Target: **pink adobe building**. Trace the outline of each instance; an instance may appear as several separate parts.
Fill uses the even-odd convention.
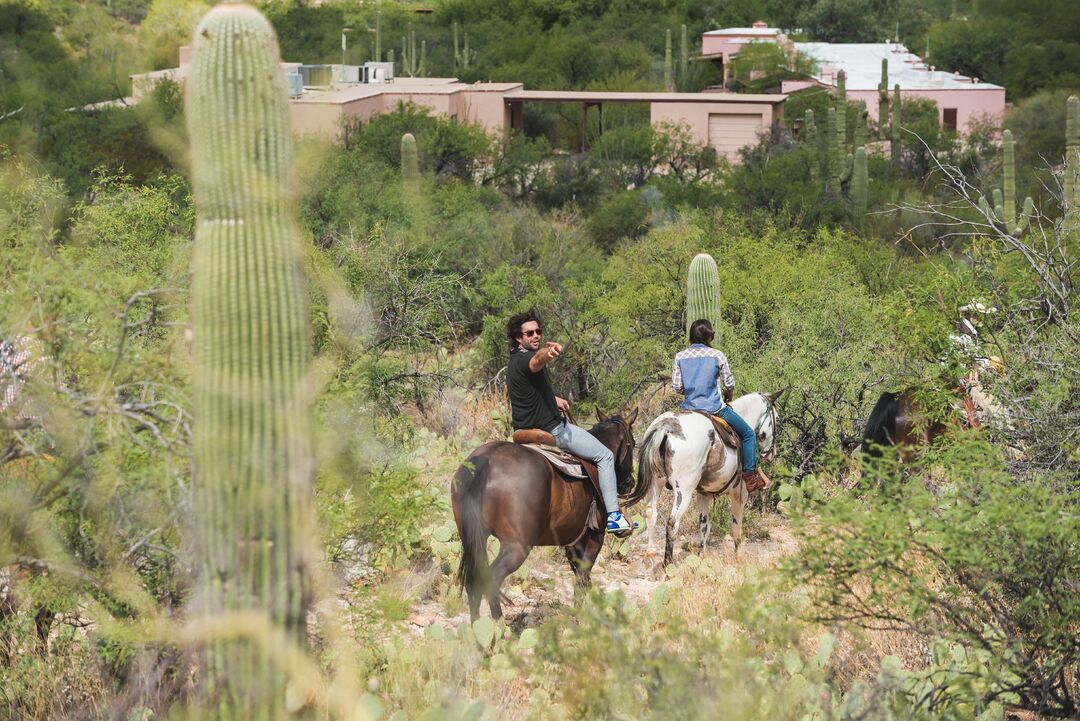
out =
[[[291,89],[290,108],[293,131],[299,135],[319,135],[342,143],[351,121],[365,121],[378,114],[393,112],[400,103],[411,103],[428,108],[432,113],[463,122],[478,123],[493,135],[522,130],[525,103],[579,103],[581,110],[582,146],[586,145],[586,128],[590,112],[601,115],[604,104],[633,103],[649,105],[651,123],[685,126],[693,143],[714,148],[720,156],[737,161],[739,148],[757,143],[759,136],[781,119],[785,94],[742,94],[561,91],[526,90],[522,83],[462,83],[453,78],[393,78],[362,83],[358,80],[371,74],[365,69],[341,65],[309,66],[283,62],[281,68]],[[179,67],[132,76],[134,102],[147,94],[157,82],[167,79],[183,84],[188,74],[192,48],[182,47]],[[312,74],[316,69],[321,74],[316,82]],[[376,63],[380,68],[393,67],[386,63]],[[304,77],[312,81],[310,85],[303,83]]]
[[[703,33],[703,56],[723,62],[726,82],[728,63],[747,42],[775,42],[815,59],[820,67],[812,78],[783,81],[781,89],[786,95],[811,86],[835,88],[838,71],[844,70],[848,101],[863,101],[872,120],[877,120],[882,61],[887,60],[889,93],[898,83],[902,97],[930,99],[938,105],[940,122],[944,128],[966,134],[974,122],[982,120],[1000,124],[1005,110],[1005,91],[1003,87],[959,74],[928,67],[923,60],[899,43],[836,43],[792,42],[780,31],[759,21],[753,28],[730,28]]]

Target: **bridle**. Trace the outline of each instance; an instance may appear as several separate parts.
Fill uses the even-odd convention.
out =
[[[761,457],[767,460],[771,460],[775,451],[776,441],[778,434],[778,426],[776,412],[772,401],[765,393],[757,393],[765,402],[768,412],[760,417],[754,429],[755,436],[759,437],[761,430],[764,426],[766,418],[771,421],[773,432],[770,445],[768,449],[760,449]]]

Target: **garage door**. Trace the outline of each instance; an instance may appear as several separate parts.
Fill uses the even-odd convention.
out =
[[[737,160],[737,151],[743,146],[756,144],[758,140],[758,135],[762,128],[760,115],[754,114],[709,114],[709,143],[721,156],[725,156],[732,160]]]

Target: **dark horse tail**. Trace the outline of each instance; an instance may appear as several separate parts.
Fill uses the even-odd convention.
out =
[[[491,570],[487,560],[487,538],[489,534],[483,519],[483,500],[486,475],[479,472],[478,465],[487,463],[487,458],[475,457],[469,459],[459,467],[455,475],[454,493],[455,507],[458,514],[457,520],[462,546],[462,555],[457,575],[458,584],[471,598],[476,592],[486,593]]]
[[[863,453],[871,457],[880,457],[880,447],[893,445],[896,431],[896,422],[899,406],[900,393],[884,392],[880,397],[870,414],[863,435]]]

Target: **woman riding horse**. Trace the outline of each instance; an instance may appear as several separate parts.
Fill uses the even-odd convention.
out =
[[[743,466],[743,478],[748,492],[753,492],[765,487],[769,481],[758,468],[756,435],[753,428],[730,406],[735,386],[735,380],[726,357],[722,352],[711,347],[715,334],[710,320],[698,319],[691,324],[689,335],[690,347],[676,354],[672,376],[672,388],[686,396],[679,409],[686,411],[698,411],[723,418],[741,438]]]

